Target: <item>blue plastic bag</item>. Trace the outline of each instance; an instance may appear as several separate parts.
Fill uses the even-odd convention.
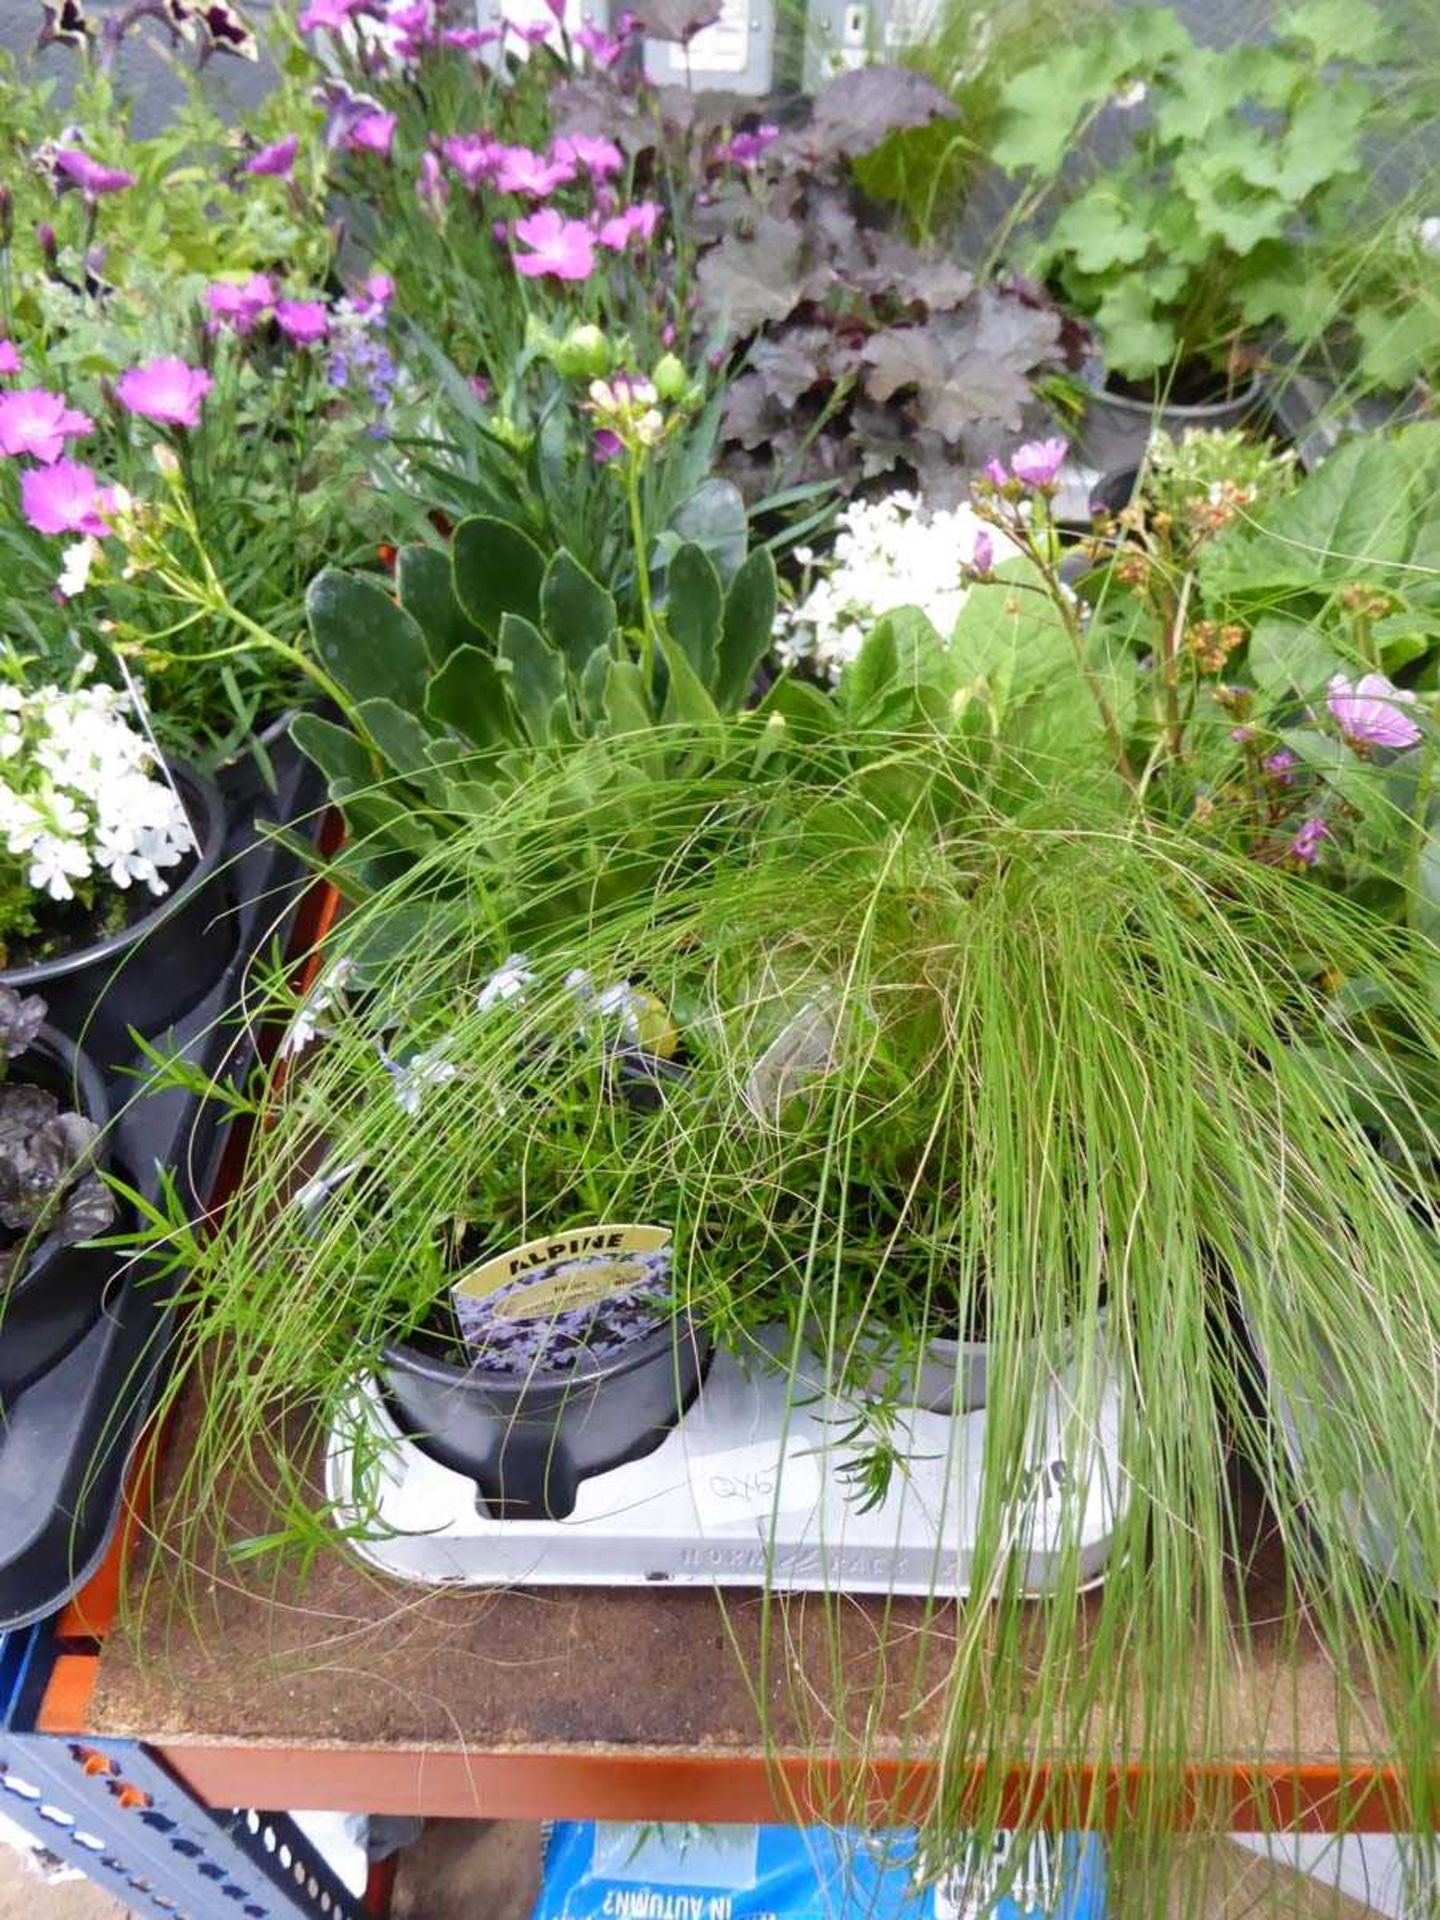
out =
[[[1038,1836],[1017,1865],[1007,1836],[932,1886],[918,1887],[914,1832],[742,1825],[702,1826],[558,1822],[547,1846],[544,1880],[533,1920],[1104,1920],[1106,1855],[1095,1836]],[[1014,1874],[1011,1893],[996,1900],[996,1890],[1008,1867]]]

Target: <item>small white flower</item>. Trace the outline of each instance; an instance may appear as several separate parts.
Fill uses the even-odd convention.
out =
[[[56,583],[58,591],[67,600],[77,598],[87,587],[93,564],[100,551],[99,541],[91,536],[87,536],[63,549],[61,570]]]
[[[280,1058],[298,1055],[320,1035],[326,1032],[325,1017],[343,996],[356,973],[356,962],[343,954],[326,967],[311,987],[291,1021],[276,1050]]]
[[[425,1090],[429,1087],[446,1084],[459,1074],[456,1064],[444,1058],[440,1049],[436,1048],[416,1055],[406,1063],[386,1062],[394,1098],[403,1112],[412,1117],[418,1115]]]
[[[1422,249],[1431,254],[1440,254],[1440,215],[1431,215],[1420,220],[1417,229],[1418,238]]]
[[[499,968],[494,971],[476,995],[475,1005],[478,1012],[487,1012],[500,1005],[523,997],[527,988],[536,982],[539,976],[529,969],[526,955],[513,953]]]
[[[48,834],[40,834],[30,849],[29,881],[32,887],[47,894],[58,903],[75,898],[71,880],[87,878],[92,870],[90,857],[83,845]]]
[[[1148,88],[1143,80],[1135,79],[1119,90],[1113,97],[1112,104],[1121,111],[1131,111],[1143,104],[1148,95]]]

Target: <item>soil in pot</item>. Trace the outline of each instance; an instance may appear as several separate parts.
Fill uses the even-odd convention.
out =
[[[469,1297],[446,1293],[416,1334],[386,1351],[382,1380],[392,1413],[421,1448],[475,1481],[485,1505],[496,1518],[561,1518],[573,1511],[582,1480],[644,1456],[658,1447],[698,1393],[707,1349],[671,1300],[669,1235],[662,1229],[616,1226],[575,1227],[493,1257],[493,1246],[471,1228],[455,1236],[449,1259],[457,1276],[468,1273],[481,1290]]]
[[[93,1064],[64,1035],[43,1026],[18,1058],[12,1060],[0,1092],[0,1405],[7,1402],[66,1355],[97,1319],[114,1260],[107,1249],[74,1244],[74,1240],[107,1231],[116,1209],[99,1176],[110,1160],[104,1132],[110,1114],[103,1084]],[[62,1190],[61,1203],[32,1224],[33,1206],[26,1191],[55,1167],[80,1169]]]

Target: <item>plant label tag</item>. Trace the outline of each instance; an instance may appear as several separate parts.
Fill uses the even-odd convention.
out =
[[[702,1525],[712,1526],[771,1517],[775,1513],[812,1512],[821,1497],[821,1481],[817,1461],[809,1452],[780,1453],[773,1441],[763,1441],[690,1457],[690,1481],[697,1515]]]
[[[474,1265],[455,1282],[451,1292],[462,1335],[469,1345],[491,1352],[510,1345],[533,1322],[567,1343],[587,1344],[603,1316],[610,1333],[619,1334],[622,1321],[632,1334],[641,1330],[641,1322],[658,1325],[669,1292],[672,1240],[669,1227],[624,1222],[570,1228],[537,1238]],[[597,1344],[611,1344],[602,1334]]]

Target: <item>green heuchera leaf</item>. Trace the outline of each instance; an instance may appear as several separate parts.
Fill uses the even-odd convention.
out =
[[[454,533],[454,588],[463,609],[488,638],[498,639],[503,616],[511,612],[536,624],[541,616],[541,595],[546,569],[544,557],[533,541],[515,525],[482,514],[463,521]]]
[[[568,552],[561,550],[552,557],[541,584],[540,603],[543,628],[552,642],[559,648],[575,674],[580,676],[596,650],[608,650],[618,627],[614,597]]]
[[[669,632],[703,686],[708,687],[714,683],[717,654],[720,642],[725,598],[717,569],[704,551],[693,543],[682,546],[671,561],[667,573],[667,595],[665,611]]]
[[[439,667],[458,646],[475,643],[479,636],[474,623],[468,618],[455,595],[451,556],[424,546],[412,545],[400,550],[395,577],[401,605],[413,617],[423,633],[432,662]]]
[[[1319,65],[1342,58],[1366,64],[1384,56],[1390,36],[1379,10],[1364,0],[1306,0],[1293,8],[1278,22],[1278,32],[1283,38],[1304,40],[1314,49]]]
[[[425,706],[426,715],[444,727],[451,727],[478,747],[491,752],[514,744],[515,734],[506,680],[490,651],[469,645],[456,650],[430,684]]]
[[[500,659],[509,664],[511,697],[532,745],[543,745],[551,736],[553,707],[566,697],[566,676],[563,658],[533,623],[511,612],[502,618],[498,648]]]
[[[777,600],[777,586],[774,562],[768,549],[761,547],[752,552],[734,577],[726,598],[715,697],[721,711],[732,711],[741,706],[759,664],[771,645]]]
[[[372,698],[386,698],[416,712],[422,711],[431,663],[423,634],[414,619],[394,602],[378,581],[327,567],[311,584],[307,594],[307,614],[315,652],[320,664],[357,704]]]
[[[1106,187],[1098,186],[1071,204],[1056,220],[1050,236],[1050,249],[1069,256],[1082,272],[1100,274],[1113,266],[1137,263],[1145,257],[1151,244],[1148,229],[1134,218],[1133,213]]]
[[[1095,319],[1110,368],[1129,378],[1140,379],[1171,363],[1180,345],[1176,328],[1157,305],[1146,274],[1134,274],[1111,287],[1097,306]]]

